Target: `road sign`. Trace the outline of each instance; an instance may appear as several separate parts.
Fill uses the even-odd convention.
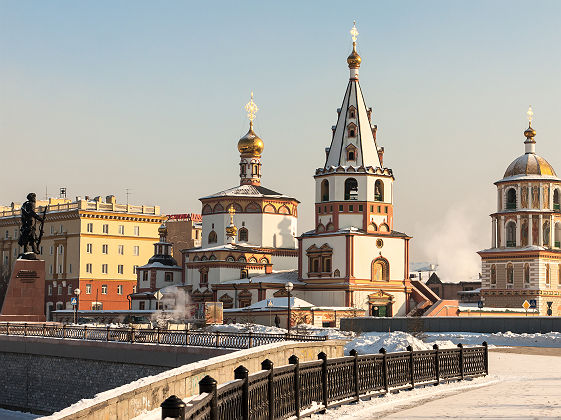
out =
[[[70,301],[73,306],[77,305],[77,298],[75,297],[71,297]]]
[[[272,299],[268,299],[270,300],[267,300],[267,305],[268,307],[272,307],[273,306],[273,302]]]
[[[530,303],[526,300],[525,300],[522,305],[523,308],[527,311],[530,307]]]
[[[154,293],[154,295],[158,301],[159,300],[163,297],[163,295],[158,289],[158,291]]]
[[[480,309],[484,308],[482,307],[484,306],[483,301],[479,300],[478,303],[478,308]]]
[[[530,308],[534,309],[537,308],[537,300],[535,299],[531,299],[530,301],[529,299]]]

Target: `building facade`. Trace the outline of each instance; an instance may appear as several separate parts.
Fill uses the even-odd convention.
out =
[[[181,251],[185,249],[189,249],[201,246],[202,228],[202,214],[190,213],[185,214],[172,214],[167,216],[166,226],[167,230],[167,239],[172,245],[171,256],[177,261],[181,261],[182,257]]]
[[[46,297],[45,308],[48,319],[51,311],[57,309],[71,309],[70,300],[76,288],[80,288],[79,310],[101,309],[118,310],[129,308],[128,294],[133,293],[136,283],[136,268],[146,262],[152,254],[154,241],[158,239],[158,228],[164,219],[158,206],[143,206],[118,204],[113,196],[108,196],[104,201],[100,196],[93,199],[53,199],[37,202],[39,212],[43,211],[44,206],[48,206],[47,215],[44,225],[44,234],[40,250],[46,265]],[[3,263],[12,267],[21,251],[18,244],[20,211],[18,205],[13,205],[0,213],[0,250]]]
[[[481,297],[486,307],[521,308],[524,301],[536,300],[539,314],[561,316],[561,181],[550,164],[546,160],[535,153],[536,142],[534,138],[537,132],[531,126],[533,112],[528,111],[530,125],[524,132],[525,154],[517,158],[508,166],[502,179],[496,182],[497,190],[497,211],[491,215],[492,223],[492,235],[491,248],[478,252],[482,260],[482,284]]]

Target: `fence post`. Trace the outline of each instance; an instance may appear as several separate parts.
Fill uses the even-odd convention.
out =
[[[27,336],[27,324],[25,321],[24,326],[24,336]]]
[[[130,337],[130,342],[133,343],[134,343],[134,326],[131,326]]]
[[[268,420],[274,420],[274,374],[273,369],[274,365],[272,361],[266,358],[261,364],[261,370],[269,370],[268,381]]]
[[[185,411],[186,405],[181,399],[174,395],[172,395],[163,402],[160,406],[162,410],[161,415],[162,420],[169,419],[169,418],[177,420],[185,420]]]
[[[160,327],[157,327],[157,344],[160,344]]]
[[[299,359],[296,355],[292,355],[289,359],[289,363],[295,365],[294,372],[294,389],[295,411],[295,415],[299,420],[300,416],[300,387],[299,364]]]
[[[249,420],[249,381],[248,379],[249,373],[248,369],[241,365],[234,370],[234,378],[239,379],[243,381],[242,388],[242,420]]]
[[[322,398],[323,404],[325,409],[327,409],[328,403],[328,398],[327,365],[327,357],[326,353],[322,352],[321,351],[318,355],[318,359],[323,360],[322,367],[321,375],[322,379]]]
[[[47,324],[43,323],[42,328],[42,336],[45,337],[46,331],[46,325]]]
[[[488,344],[485,340],[482,344],[484,348],[484,363],[485,375],[488,375]]]
[[[415,388],[415,384],[414,377],[415,379],[414,368],[414,356],[413,349],[411,345],[410,345],[408,346],[407,346],[406,350],[410,352],[410,375],[411,389],[413,389]]]
[[[215,347],[219,347],[219,333],[220,332],[216,331],[215,336]]]
[[[63,340],[65,338],[66,324],[63,324],[62,329],[62,336]]]
[[[354,388],[355,393],[356,401],[360,401],[359,380],[359,376],[358,359],[358,355],[357,350],[353,349],[348,353],[354,358],[353,363]]]
[[[440,383],[440,367],[439,358],[440,360],[439,353],[439,348],[437,344],[435,344],[434,343],[433,348],[435,351],[435,368],[436,384],[434,385],[439,385]]]
[[[110,341],[110,327],[109,324],[106,328],[106,341]],[[84,333],[85,335],[85,330]]]
[[[199,387],[200,393],[208,393],[212,395],[211,399],[210,408],[210,420],[218,420],[218,409],[217,386],[217,381],[211,377],[207,375],[199,383]]]
[[[249,331],[248,340],[248,344],[249,348],[253,347],[253,336],[252,331]]]
[[[9,335],[9,322],[6,322],[6,335]]]
[[[464,352],[463,345],[460,343],[459,342],[457,346],[460,350],[459,360],[460,376],[461,380],[464,380]]]
[[[189,331],[187,327],[185,329],[185,345],[188,345],[189,337]]]
[[[387,353],[386,349],[382,347],[379,351],[383,356],[383,368],[384,388],[386,393],[390,392],[389,391],[389,377],[387,361]]]

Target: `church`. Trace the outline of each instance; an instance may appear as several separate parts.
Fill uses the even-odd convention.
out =
[[[531,107],[528,111],[529,126],[524,132],[524,143],[525,153],[514,160],[507,168],[502,179],[496,182],[497,190],[497,211],[491,215],[492,223],[491,248],[479,251],[482,262],[482,283],[481,298],[486,307],[504,308],[506,312],[510,308],[520,309],[525,301],[535,301],[537,312],[541,315],[561,316],[561,180],[556,174],[552,166],[542,157],[536,154],[536,132],[532,125],[533,113]]]

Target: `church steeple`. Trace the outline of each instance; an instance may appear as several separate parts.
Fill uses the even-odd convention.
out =
[[[253,92],[251,92],[251,98],[249,103],[245,107],[250,124],[250,128],[246,135],[239,140],[238,145],[238,149],[240,153],[240,185],[260,185],[261,171],[261,154],[264,148],[264,142],[257,136],[253,130],[253,120],[255,119],[256,113],[259,109],[253,100]]]
[[[367,109],[358,80],[358,72],[362,60],[356,49],[358,32],[355,24],[350,32],[353,40],[353,50],[347,59],[347,63],[350,70],[350,78],[343,101],[342,107],[338,111],[338,122],[333,128],[333,136],[330,148],[328,150],[327,157],[324,169],[342,166],[365,167],[382,167],[382,160],[383,148],[378,149],[376,142],[376,126],[371,124],[372,108]]]

